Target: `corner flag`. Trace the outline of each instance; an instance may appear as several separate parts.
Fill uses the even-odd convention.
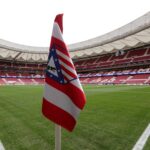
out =
[[[45,87],[43,99],[42,112],[44,116],[52,121],[57,124],[63,127],[69,131],[73,130],[75,126],[80,112],[83,108],[85,104],[86,100],[85,95],[82,88],[76,72],[73,63],[71,59],[66,45],[64,42],[62,35],[63,31],[62,14],[60,14],[56,16],[54,23],[52,35],[51,40],[50,49],[48,58],[48,62],[46,72]]]

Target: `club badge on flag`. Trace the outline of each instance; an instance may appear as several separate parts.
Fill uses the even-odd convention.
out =
[[[76,125],[77,119],[86,102],[85,94],[84,93],[76,72],[71,58],[70,57],[66,44],[65,44],[62,36],[63,30],[62,18],[63,14],[60,14],[56,16],[54,23],[50,47],[46,72],[45,85],[43,100],[42,111],[43,115],[55,123],[63,127],[69,131],[72,131]]]

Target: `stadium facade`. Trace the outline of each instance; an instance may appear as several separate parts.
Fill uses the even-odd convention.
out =
[[[73,44],[68,46],[72,58],[79,75],[81,82],[87,84],[87,83],[94,84],[150,84],[150,11],[144,15],[126,25],[104,35],[82,42]],[[44,73],[46,66],[49,47],[34,47],[22,45],[14,43],[0,39],[0,84],[40,84],[44,83]]]

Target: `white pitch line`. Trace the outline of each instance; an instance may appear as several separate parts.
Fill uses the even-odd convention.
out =
[[[0,142],[0,150],[5,150],[5,149],[1,141]]]
[[[142,150],[143,149],[145,144],[147,140],[150,135],[150,124],[149,124],[139,139],[135,145],[132,150]]]

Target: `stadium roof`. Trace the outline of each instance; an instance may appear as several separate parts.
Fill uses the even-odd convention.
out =
[[[104,54],[110,52],[114,52],[118,50],[124,50],[133,48],[138,47],[144,45],[150,44],[150,12],[148,12],[148,13],[124,26],[117,29],[113,31],[103,35],[86,41],[73,44],[68,46],[70,51],[71,57],[74,58],[79,58],[98,55],[99,54]],[[0,59],[2,59],[16,61],[38,62],[45,62],[47,61],[48,53],[48,49],[50,48],[44,47],[35,47],[22,45],[14,43],[0,39]]]

